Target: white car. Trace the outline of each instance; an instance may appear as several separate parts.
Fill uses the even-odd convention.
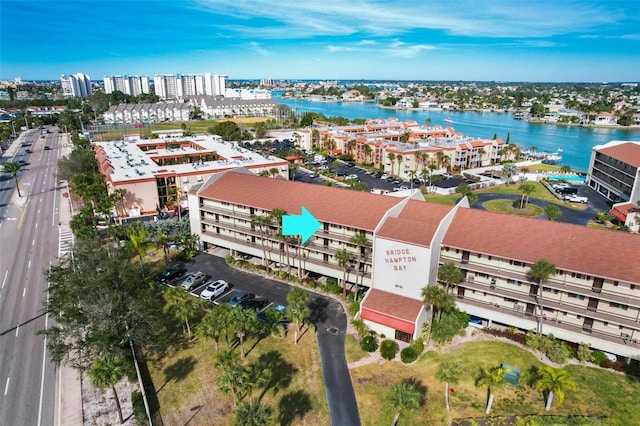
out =
[[[188,275],[186,279],[180,285],[183,289],[187,290],[191,290],[204,282],[206,277],[204,273],[200,272],[196,272]]]
[[[381,180],[385,180],[388,179],[389,175],[387,174],[383,174],[380,178]]]
[[[358,180],[358,175],[354,174],[351,174],[345,177],[347,178],[345,179],[350,180]]]
[[[207,283],[206,288],[200,293],[200,298],[207,300],[211,300],[219,296],[229,289],[229,283],[223,280],[218,280],[211,282]]]

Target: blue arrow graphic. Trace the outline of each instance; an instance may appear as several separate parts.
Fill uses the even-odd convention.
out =
[[[301,215],[284,215],[282,218],[282,235],[300,235],[302,244],[303,244],[320,228],[321,224],[303,205],[301,208]]]

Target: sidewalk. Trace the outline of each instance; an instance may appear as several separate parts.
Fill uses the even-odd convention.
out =
[[[56,392],[57,395],[55,409],[55,426],[83,426],[83,418],[82,383],[80,372],[71,368],[60,364],[58,370]],[[59,224],[60,232],[71,232],[69,224],[72,215],[71,208],[70,199],[61,195],[59,198]],[[63,148],[63,155],[68,155],[70,150],[70,145],[67,141],[67,148]],[[61,194],[66,191],[64,189]]]

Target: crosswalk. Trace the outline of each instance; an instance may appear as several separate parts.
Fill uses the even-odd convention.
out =
[[[61,258],[71,251],[73,247],[74,240],[72,232],[70,230],[66,229],[59,228],[59,245],[58,258]]]

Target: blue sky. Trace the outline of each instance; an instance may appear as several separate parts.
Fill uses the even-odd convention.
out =
[[[179,72],[185,74],[210,72],[228,75],[230,79],[274,78],[281,79],[474,80],[529,81],[640,81],[640,0],[587,1],[553,0],[390,0],[208,0],[186,1],[0,0],[0,79],[56,79],[61,74],[84,72],[99,81],[104,75],[127,74],[149,75]]]

